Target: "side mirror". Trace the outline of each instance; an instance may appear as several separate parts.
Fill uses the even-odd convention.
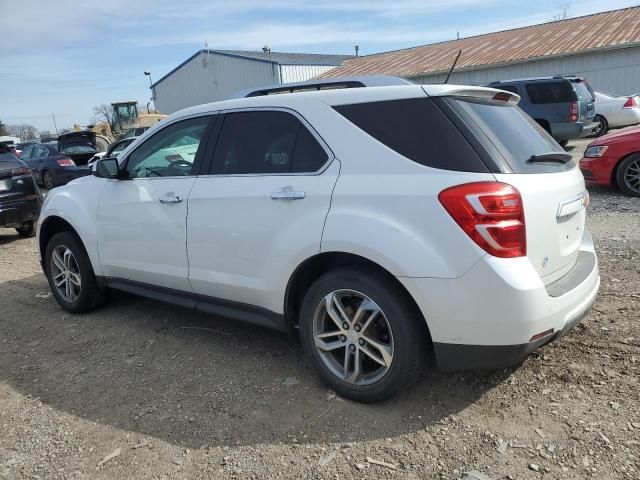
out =
[[[97,161],[95,168],[93,172],[94,176],[101,178],[117,179],[120,178],[120,174],[119,169],[118,162],[116,158],[104,158]]]

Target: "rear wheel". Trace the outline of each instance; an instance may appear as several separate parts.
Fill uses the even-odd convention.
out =
[[[304,348],[323,381],[331,388],[344,397],[363,402],[377,402],[388,398],[417,381],[425,365],[428,340],[422,318],[408,300],[405,293],[394,283],[373,271],[351,269],[329,272],[315,282],[305,296],[300,314],[300,332]]]
[[[27,222],[23,223],[21,227],[16,228],[16,230],[20,236],[25,237],[31,237],[35,235],[35,221],[34,220]]]
[[[44,187],[48,190],[52,190],[55,186],[55,181],[52,173],[48,171],[44,171],[43,176],[43,181]]]
[[[597,114],[594,118],[595,121],[600,122],[600,125],[595,129],[594,130],[592,134],[593,137],[598,137],[603,135],[606,134],[609,128],[607,120],[602,116]]]
[[[633,154],[622,161],[617,168],[616,179],[618,185],[624,194],[631,196],[640,197],[640,154]]]
[[[55,234],[47,244],[44,261],[45,272],[53,295],[59,304],[65,309],[73,313],[82,313],[91,310],[103,300],[105,293],[98,286],[89,258],[81,242],[74,233],[68,231]]]

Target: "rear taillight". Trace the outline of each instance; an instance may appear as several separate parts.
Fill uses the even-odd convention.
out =
[[[637,99],[637,97],[633,96],[628,98],[623,107],[624,108],[631,108],[639,106]]]
[[[29,175],[31,174],[30,169],[27,167],[19,167],[21,168],[16,168],[11,170],[11,176],[14,177],[20,176]]]
[[[576,122],[578,119],[578,106],[577,102],[570,102],[569,107],[569,114],[568,118],[569,122]]]
[[[57,162],[60,166],[67,167],[71,167],[71,166],[75,167],[76,165],[74,161],[72,159],[68,158],[61,158],[63,159],[58,159]]]
[[[526,256],[526,235],[523,203],[519,191],[514,187],[505,183],[493,182],[478,182],[459,185],[443,190],[438,197],[441,203],[454,220],[472,240],[488,253],[494,256],[504,258]]]

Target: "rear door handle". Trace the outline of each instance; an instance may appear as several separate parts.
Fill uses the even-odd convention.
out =
[[[306,198],[306,193],[302,191],[279,191],[271,193],[271,199],[276,200],[300,200]]]
[[[163,204],[173,204],[180,203],[183,201],[183,197],[179,195],[166,195],[166,196],[159,199],[159,202]]]

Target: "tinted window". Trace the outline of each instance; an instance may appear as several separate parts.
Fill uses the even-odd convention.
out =
[[[527,84],[525,87],[530,100],[534,104],[538,104],[555,103],[577,101],[576,94],[572,87],[570,82],[565,80],[558,80],[560,81],[546,82],[539,82]]]
[[[121,141],[117,143],[111,148],[106,155],[108,157],[116,157],[128,146],[132,143],[134,139],[132,138],[133,139],[129,139]]]
[[[328,155],[311,133],[294,115],[280,111],[252,111],[226,114],[214,156],[213,167],[213,174],[252,174],[275,173],[300,173],[317,171],[327,162]]]
[[[517,87],[513,85],[508,85],[496,84],[491,86],[493,87],[491,88],[495,88],[511,92],[517,94],[519,94]]]
[[[527,160],[533,155],[555,152],[565,152],[545,130],[518,107],[501,102],[495,102],[458,98],[453,101],[467,115],[469,120],[477,125],[498,152],[507,162],[513,171],[517,173],[525,173],[529,171],[540,173],[540,166],[528,164]],[[563,169],[563,164],[556,164],[555,169]],[[573,166],[569,161],[568,167]]]
[[[183,176],[192,174],[193,164],[201,141],[210,117],[199,117],[175,123],[159,131],[143,143],[128,156],[127,167],[130,178],[173,176]]]
[[[578,82],[571,82],[578,96],[581,101],[593,101],[595,98],[587,83],[582,81]]]
[[[26,159],[32,158],[31,157],[34,149],[34,145],[27,145],[22,149],[21,158]]]
[[[388,147],[409,159],[426,166],[442,169],[473,172],[486,172],[487,168],[475,151],[441,110],[428,98],[419,98],[346,105],[333,108],[361,129]]]
[[[44,158],[48,156],[49,156],[49,150],[46,148],[42,146],[36,146],[34,150],[32,156],[32,158]]]
[[[61,152],[61,153],[69,155],[88,154],[92,154],[96,153],[96,149],[91,146],[87,145],[67,145]]]

